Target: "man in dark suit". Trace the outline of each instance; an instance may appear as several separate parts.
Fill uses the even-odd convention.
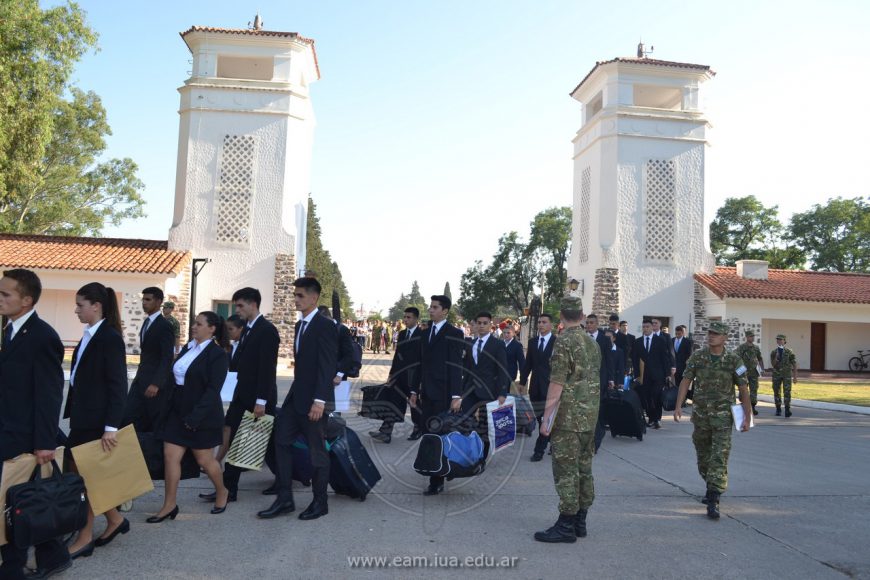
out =
[[[428,330],[421,338],[422,342],[421,349],[421,388],[423,429],[428,433],[434,428],[437,421],[433,421],[439,414],[449,411],[457,413],[461,410],[462,389],[463,354],[465,347],[464,333],[447,321],[447,316],[452,305],[450,298],[444,295],[432,295],[428,311],[431,319]],[[444,491],[444,477],[432,476],[423,495],[436,495]],[[412,394],[410,398],[411,405],[417,405],[417,395]]]
[[[600,369],[600,395],[602,401],[608,388],[614,388],[616,379],[615,374],[613,356],[613,343],[598,326],[599,321],[597,315],[593,313],[587,316],[585,324],[586,331],[593,339],[598,344],[601,356]],[[599,415],[595,430],[594,439],[596,452],[600,446],[606,432],[604,427],[603,408],[603,404],[599,408]]]
[[[477,336],[467,352],[463,385],[462,413],[475,419],[478,433],[484,443],[484,458],[488,455],[489,446],[486,410],[486,404],[497,399],[503,405],[509,392],[511,381],[507,371],[506,349],[503,342],[491,334],[492,318],[490,312],[482,312],[477,314],[474,322],[477,329]]]
[[[664,338],[654,335],[651,321],[645,320],[642,325],[643,335],[637,339],[633,348],[633,366],[635,378],[642,384],[639,389],[644,408],[647,414],[648,425],[659,430],[662,411],[661,395],[667,377],[672,366],[672,360],[669,353],[670,349]]]
[[[126,400],[124,425],[133,424],[138,432],[151,432],[155,430],[156,425],[171,392],[166,384],[171,374],[171,367],[174,356],[175,338],[173,328],[160,311],[164,296],[163,291],[156,287],[147,287],[142,292],[142,307],[146,317],[139,331],[140,361]]]
[[[338,344],[336,373],[332,383],[337,387],[342,381],[346,380],[354,365],[353,348],[353,338],[348,328],[340,322],[335,320],[329,307],[320,304],[317,308],[319,314],[333,323],[336,328],[337,334],[337,346]]]
[[[404,310],[403,317],[405,329],[399,332],[397,347],[391,365],[388,382],[395,389],[399,389],[406,399],[418,395],[421,378],[421,339],[422,331],[418,328],[419,310],[415,307],[409,307]],[[413,431],[407,440],[416,440],[422,436],[422,416],[418,405],[412,405],[411,410],[411,416],[413,424]],[[392,420],[384,420],[379,431],[369,433],[373,439],[386,443],[390,443],[394,424]],[[399,411],[404,415],[404,406]]]
[[[623,384],[626,373],[626,368],[625,361],[622,349],[616,345],[616,333],[609,329],[604,331],[605,337],[606,335],[611,342],[612,346],[612,353],[614,365],[614,375],[616,379],[615,387],[620,389]]]
[[[298,517],[302,520],[312,520],[328,514],[327,494],[330,460],[325,445],[328,414],[334,407],[334,379],[336,375],[338,346],[338,337],[334,324],[323,316],[318,315],[316,306],[321,292],[321,285],[315,278],[303,277],[294,281],[294,295],[297,308],[303,317],[296,325],[294,348],[294,380],[284,401],[274,431],[277,497],[268,509],[258,512],[258,518],[269,519],[295,510],[292,492],[292,446],[299,434],[304,435],[309,447],[313,472],[312,485],[313,501]]]
[[[657,336],[663,338],[667,347],[671,361],[670,375],[669,376],[673,382],[676,372],[674,347],[672,338],[668,332],[662,326],[661,320],[657,318],[652,318],[651,320],[653,333]]]
[[[619,320],[619,335],[625,337],[622,349],[623,347],[625,349],[626,357],[626,370],[629,374],[634,371],[632,366],[634,358],[633,351],[636,341],[636,337],[628,332],[628,322],[624,320]]]
[[[686,327],[683,325],[678,325],[675,330],[676,337],[673,340],[673,350],[675,354],[675,365],[676,369],[675,380],[676,385],[681,384],[687,361],[693,351],[693,343],[691,339],[686,336]]]
[[[230,447],[245,411],[251,411],[258,418],[266,414],[274,415],[277,402],[277,386],[276,377],[278,352],[280,338],[276,327],[262,316],[259,310],[261,302],[261,293],[256,289],[247,287],[236,291],[232,298],[235,312],[246,324],[230,364],[231,368],[237,372],[237,382],[232,401],[226,414],[225,423],[231,430],[229,443]],[[236,501],[240,476],[243,469],[226,463],[224,473],[224,483],[229,491],[229,501]],[[214,502],[214,494],[203,494],[203,499]]]
[[[530,338],[526,353],[526,363],[522,369],[520,377],[520,385],[524,387],[528,386],[528,392],[540,427],[546,402],[550,378],[550,359],[556,339],[552,332],[553,326],[552,318],[548,313],[544,313],[539,316],[537,324],[538,337]],[[536,462],[541,460],[549,442],[549,436],[542,436],[539,431],[531,461]]]
[[[502,336],[505,344],[507,361],[507,373],[511,382],[516,381],[519,370],[525,366],[525,356],[521,343],[514,338],[515,332],[513,326],[509,324],[503,331]]]
[[[9,321],[4,329],[2,348],[0,352],[0,474],[2,474],[3,462],[24,453],[34,453],[39,464],[43,465],[55,459],[59,418],[63,396],[64,378],[62,367],[64,348],[55,330],[39,318],[33,308],[40,298],[42,287],[37,275],[29,270],[16,269],[5,271],[0,282],[0,315],[8,317]],[[35,546],[37,570],[31,577],[44,578],[69,568],[71,561],[68,551],[57,538]],[[27,559],[27,550],[20,550],[12,544],[0,546],[0,579],[16,580],[25,578],[24,569]]]
[[[634,337],[629,338],[629,334],[623,334],[619,332],[620,321],[618,315],[614,313],[609,316],[609,324],[608,328],[612,332],[615,345],[621,350],[624,357],[622,366],[627,369],[630,368],[630,345],[633,344]],[[616,383],[622,383],[622,376],[616,376]]]

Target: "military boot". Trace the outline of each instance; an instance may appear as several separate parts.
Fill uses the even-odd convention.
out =
[[[752,405],[752,412],[754,416],[757,416],[758,414],[758,412],[756,408],[756,405]]]
[[[719,504],[720,493],[711,491],[708,493],[707,512],[707,516],[712,519],[720,519]]]
[[[791,417],[792,415],[792,413],[790,409],[790,406],[786,406],[785,409],[785,417]]]
[[[577,535],[574,526],[575,516],[570,514],[560,514],[556,523],[551,527],[545,531],[534,533],[534,540],[547,543],[575,543]]]
[[[712,491],[708,490],[707,491],[704,498],[701,501],[702,504],[708,505],[711,492]]]
[[[586,522],[587,510],[583,509],[579,509],[575,516],[574,521],[574,530],[577,537],[586,537],[587,533]]]
[[[778,404],[776,407],[776,416],[781,416],[781,408]]]

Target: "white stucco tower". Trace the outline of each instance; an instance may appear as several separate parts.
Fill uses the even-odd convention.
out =
[[[283,322],[291,327],[294,318],[291,283],[298,268],[304,267],[307,202],[315,121],[308,86],[320,78],[313,41],[295,33],[262,30],[258,18],[253,29],[226,29],[195,26],[180,34],[192,54],[191,75],[180,89],[180,122],[174,218],[169,235],[169,248],[190,251],[194,259],[210,259],[196,278],[195,309],[212,309],[225,314],[233,291],[246,285],[258,288],[263,296],[261,311],[282,328]],[[292,345],[288,328],[282,329],[282,346]]]
[[[714,74],[708,66],[640,58],[620,58],[598,63],[570,94],[582,104],[582,125],[574,139],[573,243],[567,274],[580,282],[585,311],[606,315],[615,311],[628,321],[631,332],[639,329],[643,316],[660,316],[673,328],[678,324],[689,324],[693,312],[694,292],[693,273],[713,270],[715,260],[709,250],[704,221],[704,169],[707,121],[699,107],[699,87]]]

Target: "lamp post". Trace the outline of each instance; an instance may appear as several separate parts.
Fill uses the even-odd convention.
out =
[[[193,327],[196,315],[195,305],[196,301],[196,297],[197,277],[207,263],[211,262],[211,258],[194,258],[192,261],[192,270],[191,289],[189,315],[189,329]]]

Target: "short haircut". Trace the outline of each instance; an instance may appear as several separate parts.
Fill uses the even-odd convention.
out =
[[[148,287],[142,290],[142,294],[145,295],[147,294],[152,296],[158,300],[162,302],[164,299],[164,294],[162,290],[158,287],[151,286],[153,287]]]
[[[620,326],[624,324],[624,325],[628,325],[628,322],[625,320],[621,320],[619,323]]]
[[[480,318],[487,318],[491,320],[492,320],[492,314],[486,311],[481,311],[475,316],[475,320],[479,319]]]
[[[542,318],[546,318],[552,323],[553,318],[551,314],[544,312],[539,315],[539,319]]]
[[[313,292],[320,295],[322,291],[321,285],[317,279],[312,277],[302,277],[297,279],[293,282],[293,286],[297,288],[305,288],[309,292]]]
[[[432,295],[429,299],[433,301],[438,302],[441,307],[446,310],[450,310],[452,303],[450,298],[445,295]]]
[[[583,319],[583,315],[582,310],[561,310],[560,315],[563,321],[568,322],[577,322]]]
[[[255,303],[259,309],[262,300],[261,295],[259,290],[251,287],[246,287],[236,291],[232,297],[232,303],[240,300],[248,303],[253,302]]]
[[[661,319],[656,317],[654,317],[650,319],[651,324],[653,322],[658,322],[661,326]]]
[[[408,307],[404,309],[404,313],[412,314],[415,318],[419,318],[420,316],[420,312],[418,308],[414,307]]]
[[[643,320],[642,325],[648,325],[646,324],[652,325],[652,321],[648,319],[644,319],[646,320]]]
[[[33,306],[37,303],[41,295],[42,287],[40,279],[33,271],[19,268],[4,271],[3,276],[16,281],[18,292],[24,297],[28,297],[32,298]]]
[[[589,319],[593,319],[597,321],[598,319],[597,315],[595,313],[591,313],[585,318]]]
[[[681,330],[686,331],[686,326],[684,325],[678,325],[675,330]]]
[[[619,321],[619,316],[615,313],[611,313],[609,316],[609,320],[610,322]]]

